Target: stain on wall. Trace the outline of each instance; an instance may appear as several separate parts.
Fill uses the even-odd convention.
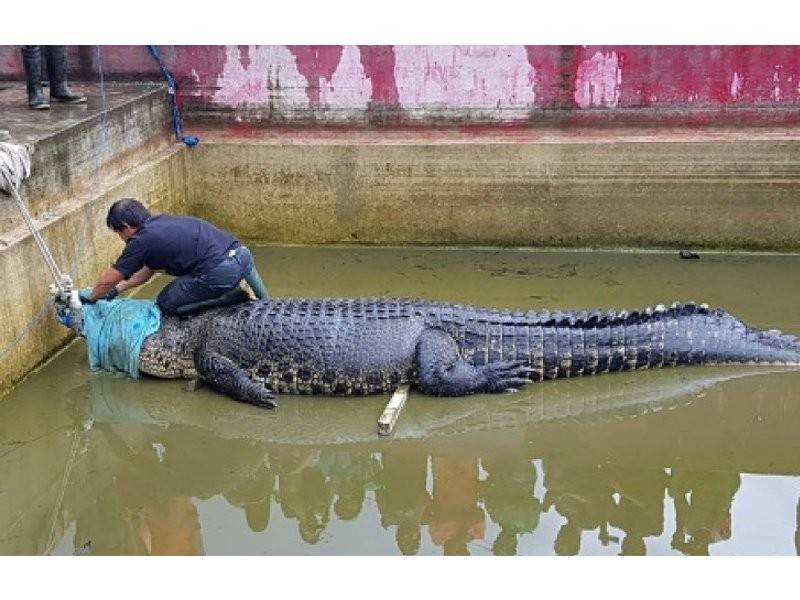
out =
[[[179,80],[179,99],[190,100],[193,111],[241,111],[265,118],[360,119],[374,109],[388,109],[416,120],[447,118],[518,122],[549,111],[568,113],[585,122],[635,114],[627,109],[653,109],[657,121],[662,108],[665,118],[678,112],[702,111],[711,120],[737,110],[743,120],[764,118],[773,108],[780,119],[797,120],[797,113],[785,111],[800,106],[800,46],[367,46],[230,46],[161,46],[162,55]],[[102,46],[102,71],[107,79],[160,79],[158,68],[143,46]],[[76,80],[99,81],[99,67],[94,46],[70,46],[71,73]],[[0,46],[0,79],[23,79],[18,46]]]

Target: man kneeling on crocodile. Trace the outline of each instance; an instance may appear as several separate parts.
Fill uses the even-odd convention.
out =
[[[161,214],[153,216],[141,202],[132,198],[123,198],[114,203],[108,211],[106,223],[125,243],[124,251],[113,265],[104,271],[93,287],[81,290],[80,298],[83,303],[92,303],[99,299],[111,300],[120,293],[149,281],[156,271],[162,270],[176,278],[161,291],[155,302],[164,316],[189,315],[214,307],[232,304],[246,300],[248,296],[238,285],[244,278],[259,299],[268,298],[267,290],[256,269],[249,249],[228,233],[199,218]]]

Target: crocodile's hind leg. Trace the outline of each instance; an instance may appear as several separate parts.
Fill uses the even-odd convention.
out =
[[[274,393],[262,385],[252,380],[248,374],[231,360],[218,353],[201,349],[196,356],[195,362],[199,376],[215,389],[232,397],[237,400],[265,408],[273,408],[277,406]]]
[[[442,330],[430,328],[423,331],[418,342],[416,358],[417,362],[418,384],[425,393],[441,396],[457,396],[484,392],[492,393],[513,390],[530,382],[529,375],[531,371],[524,361],[502,361],[479,366],[474,366],[460,356],[456,342],[452,337]]]

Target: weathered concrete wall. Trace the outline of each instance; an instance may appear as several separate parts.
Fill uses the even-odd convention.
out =
[[[310,46],[228,46],[161,46],[162,55],[181,83],[180,96],[191,114],[266,121],[367,122],[493,121],[526,123],[554,118],[569,123],[594,123],[647,120],[659,123],[760,122],[797,122],[800,105],[800,46]],[[97,82],[100,62],[107,78],[161,79],[156,65],[143,46],[102,46],[99,55],[94,46],[75,46],[71,50],[74,77]],[[19,79],[23,76],[19,50],[15,46],[1,46],[0,51],[0,78]]]
[[[663,140],[657,135],[553,136],[504,141],[496,135],[405,136],[387,143],[374,143],[376,138],[274,135],[260,140],[252,137],[233,141],[207,131],[203,143],[186,155],[189,210],[249,238],[272,242],[305,243],[335,242],[630,247],[658,246],[769,249],[800,249],[800,138],[784,139],[783,135],[704,135],[688,132]]]
[[[112,181],[138,165],[142,157],[154,154],[174,143],[174,135],[170,133],[171,117],[165,85],[144,87],[132,86],[108,87],[105,101],[108,111],[103,115],[100,111],[100,98],[93,96],[88,106],[68,107],[44,116],[40,113],[32,114],[25,103],[24,91],[18,90],[11,98],[7,92],[2,94],[2,126],[12,132],[15,143],[33,144],[31,176],[23,182],[20,192],[33,217],[58,214],[61,205],[80,194],[100,190],[104,181]],[[0,247],[21,235],[27,235],[28,230],[14,202],[0,202]]]
[[[135,196],[156,212],[183,212],[185,208],[185,192],[183,156],[180,147],[176,146],[163,151],[97,194],[76,196],[60,206],[57,213],[39,224],[41,233],[61,269],[72,275],[78,285],[87,285],[118,256],[122,249],[122,242],[105,227],[105,219],[108,206],[120,197]],[[0,249],[0,271],[3,275],[3,301],[0,305],[0,390],[4,390],[49,356],[69,338],[70,332],[55,320],[47,289],[52,278],[32,237],[27,235]]]

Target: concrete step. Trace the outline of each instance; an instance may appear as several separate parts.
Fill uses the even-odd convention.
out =
[[[22,184],[21,193],[34,217],[58,211],[59,205],[90,187],[102,186],[102,180],[110,180],[122,176],[140,162],[142,156],[155,153],[174,142],[171,132],[171,115],[165,86],[158,84],[106,84],[104,97],[97,85],[73,84],[74,89],[87,96],[87,103],[72,105],[54,103],[49,111],[33,111],[28,108],[24,83],[4,84],[0,92],[1,127],[8,131],[12,142],[33,145],[31,177]],[[0,202],[0,238],[4,238],[23,222],[15,205],[10,202]]]

